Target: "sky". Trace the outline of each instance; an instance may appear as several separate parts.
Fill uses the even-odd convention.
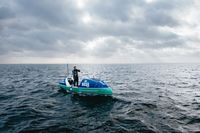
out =
[[[0,0],[0,64],[37,63],[124,63],[200,63],[200,0]]]

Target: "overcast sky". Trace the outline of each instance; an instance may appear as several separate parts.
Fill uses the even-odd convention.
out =
[[[200,62],[200,0],[0,0],[0,63],[153,63]]]

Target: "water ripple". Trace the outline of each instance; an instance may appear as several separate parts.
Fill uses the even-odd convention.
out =
[[[200,132],[200,89],[200,68],[198,64],[138,64],[116,65],[77,65],[83,73],[80,73],[80,79],[84,76],[92,75],[106,81],[113,89],[113,97],[81,97],[61,92],[57,84],[59,80],[65,77],[66,65],[0,65],[0,116],[0,132],[17,132],[21,133],[34,132],[81,132],[144,132],[148,133],[183,132]],[[73,67],[72,63],[69,68]]]

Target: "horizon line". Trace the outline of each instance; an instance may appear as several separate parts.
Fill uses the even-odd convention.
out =
[[[55,65],[53,64],[58,65],[70,64],[68,65],[72,64],[71,65],[75,64],[79,65],[78,64],[82,65],[80,64],[86,64],[91,65],[89,64],[93,65],[92,64],[96,65],[100,64],[98,65],[102,64],[102,65],[106,64],[104,65],[109,64],[113,65],[112,64],[114,65],[116,64],[118,65],[123,64],[121,65],[126,64],[200,64],[200,62],[148,62],[140,63],[134,62],[136,63],[0,63],[0,65],[35,65],[33,64],[38,65],[46,65],[44,64],[49,65]]]

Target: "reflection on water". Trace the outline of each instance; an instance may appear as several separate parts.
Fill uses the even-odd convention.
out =
[[[200,64],[131,64],[129,65],[76,65],[81,69],[80,80],[85,76],[100,78],[108,83],[113,89],[113,97],[81,97],[61,92],[58,86],[58,81],[64,78],[67,69],[66,65],[0,65],[0,126],[0,132],[149,132],[196,132],[200,131],[200,79]],[[74,65],[69,65],[70,69]]]

